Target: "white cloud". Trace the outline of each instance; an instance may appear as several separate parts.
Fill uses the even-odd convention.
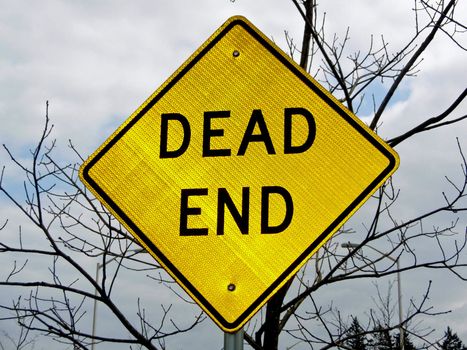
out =
[[[121,0],[91,1],[0,1],[0,134],[0,143],[6,143],[23,157],[39,137],[43,125],[46,100],[50,100],[50,116],[56,127],[53,135],[58,138],[61,152],[69,137],[86,156],[92,151],[150,95],[219,26],[231,15],[243,14],[285,50],[284,29],[299,43],[302,33],[302,21],[291,1],[205,0],[191,2],[148,0],[137,2]],[[408,90],[403,99],[389,106],[380,131],[384,137],[389,137],[443,111],[465,86],[465,52],[451,45],[443,36],[424,55],[419,76],[408,80],[403,87]],[[467,124],[463,123],[438,131],[429,132],[397,147],[401,157],[401,167],[395,177],[402,190],[402,198],[409,204],[399,209],[403,217],[430,207],[448,187],[443,175],[459,179],[460,163],[455,141],[457,135],[466,149]],[[385,37],[392,51],[404,45],[408,34],[413,34],[413,2],[404,0],[375,2],[370,0],[319,3],[327,13],[328,36],[336,31],[341,38],[349,25],[351,30],[348,52],[367,47],[370,35]],[[205,339],[222,338],[221,332],[208,320],[196,333],[196,345],[189,336],[181,343],[201,349],[209,347]],[[460,304],[466,293],[464,285],[460,284],[450,300],[457,311],[444,321],[451,324],[465,316],[465,305]],[[0,225],[4,217],[16,217],[1,201]],[[18,173],[8,165],[6,181],[14,181]],[[454,115],[459,116],[467,112],[465,101]],[[5,152],[0,150],[0,166],[8,162]],[[352,291],[338,291],[335,298],[345,297]],[[463,2],[459,13],[467,13]],[[465,217],[460,224],[466,226]]]

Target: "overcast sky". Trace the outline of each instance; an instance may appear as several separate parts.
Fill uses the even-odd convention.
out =
[[[55,126],[53,135],[58,141],[60,156],[67,160],[66,144],[70,138],[83,155],[88,156],[229,17],[238,14],[243,15],[286,51],[284,31],[300,43],[303,24],[291,0],[238,0],[234,2],[227,0],[170,1],[148,0],[61,1],[57,0],[29,1],[0,1],[0,144],[6,144],[16,153],[24,157],[41,133],[46,100],[50,102],[50,117]],[[423,56],[418,77],[407,80],[388,110],[379,131],[383,138],[387,138],[443,111],[465,87],[467,78],[466,65],[467,54],[441,35]],[[457,150],[456,136],[467,152],[467,126],[465,122],[417,137],[397,148],[401,158],[401,165],[394,179],[400,188],[405,206],[398,208],[402,219],[431,208],[442,200],[442,191],[450,191],[444,175],[461,181],[460,157]],[[371,34],[377,39],[383,34],[391,50],[397,50],[414,31],[413,1],[401,0],[385,1],[358,0],[323,2],[319,4],[326,13],[327,34],[336,32],[341,38],[350,26],[350,50],[367,49]],[[405,296],[420,295],[423,289],[418,284],[433,278],[432,303],[442,309],[453,309],[452,313],[427,323],[436,328],[439,336],[448,324],[467,342],[467,285],[453,278],[430,272],[403,275]],[[208,319],[204,324],[178,343],[171,343],[174,349],[216,349],[221,347],[222,334]],[[365,301],[349,289],[329,291],[336,299],[336,304],[343,303],[352,295],[353,301],[345,312],[356,314]],[[14,223],[17,215],[0,197],[0,224],[8,216]],[[458,12],[460,22],[467,23],[466,1],[460,1]],[[467,112],[467,105],[465,101],[452,116],[459,117]],[[359,116],[366,122],[371,114],[370,108],[364,108]],[[15,171],[7,169],[5,179],[14,183]],[[465,213],[458,225],[460,232],[467,227]],[[6,153],[0,150],[0,166],[7,162]],[[466,35],[458,38],[466,46]],[[361,288],[368,293],[369,285]],[[42,343],[37,348],[44,348],[47,343]],[[0,297],[8,297],[3,290]]]

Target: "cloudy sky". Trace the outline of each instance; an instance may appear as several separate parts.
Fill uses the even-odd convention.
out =
[[[130,1],[126,0],[80,1],[63,0],[23,1],[0,1],[0,141],[23,158],[38,138],[43,126],[46,100],[50,102],[49,114],[55,126],[53,136],[57,139],[60,157],[68,159],[66,144],[70,138],[83,155],[89,155],[231,15],[244,15],[283,49],[287,50],[283,31],[300,43],[303,23],[291,0],[236,0],[200,0],[192,2],[153,0]],[[423,56],[418,76],[405,81],[396,99],[391,103],[379,131],[383,138],[388,138],[442,112],[465,87],[467,75],[465,65],[467,54],[441,34]],[[428,209],[442,200],[442,191],[450,191],[445,175],[459,181],[462,175],[456,141],[457,136],[467,153],[467,125],[465,121],[460,124],[419,136],[397,148],[401,158],[401,166],[394,180],[401,189],[404,206],[398,209],[403,219]],[[330,37],[334,32],[341,38],[350,26],[349,52],[368,47],[370,36],[377,38],[383,35],[392,51],[402,46],[414,31],[413,0],[384,1],[358,0],[323,2],[321,10],[326,12],[326,32]],[[467,343],[467,285],[449,276],[421,272],[406,276],[406,280],[423,282],[436,277],[442,282],[433,285],[432,302],[442,309],[452,309],[453,313],[428,322],[440,336],[446,325],[451,325]],[[221,348],[221,333],[208,319],[203,325],[172,348],[212,349]],[[8,216],[14,223],[16,215],[4,198],[0,198],[0,223]],[[457,10],[459,22],[467,23],[466,1],[461,1]],[[421,288],[408,281],[403,295],[420,294]],[[361,300],[356,296],[347,313],[357,312]],[[372,114],[367,105],[359,116],[366,122]],[[467,112],[465,101],[452,116],[459,117]],[[461,233],[467,226],[467,220],[464,214],[458,226]],[[5,179],[14,183],[15,171],[5,173]],[[338,298],[349,299],[348,295],[340,291],[331,291]],[[9,160],[1,149],[0,166]],[[457,38],[466,46],[466,34]],[[3,291],[0,297],[8,297]]]

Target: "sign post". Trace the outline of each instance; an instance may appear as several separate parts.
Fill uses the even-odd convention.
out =
[[[396,153],[244,17],[232,17],[222,26],[90,156],[80,169],[80,179],[143,246],[225,332],[235,333],[281,288],[397,168],[399,160]]]
[[[224,333],[224,350],[243,350],[243,348],[244,330],[242,329],[235,333]]]

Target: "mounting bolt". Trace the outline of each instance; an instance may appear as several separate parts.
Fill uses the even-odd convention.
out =
[[[236,287],[236,285],[232,283],[227,286],[228,291],[232,292],[235,291]]]
[[[240,54],[241,53],[237,50],[234,50],[233,53],[233,57],[238,57]]]

